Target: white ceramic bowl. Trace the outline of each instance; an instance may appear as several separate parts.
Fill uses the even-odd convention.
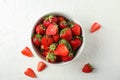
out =
[[[71,17],[69,17],[71,16],[63,13],[57,12],[51,12],[53,13],[49,13],[42,16],[40,18],[35,24],[32,31],[31,36],[31,41],[33,48],[37,54],[41,59],[49,64],[56,65],[62,65],[70,63],[74,61],[78,58],[79,58],[79,57],[83,50],[85,43],[85,33],[83,27],[79,22],[79,21]],[[40,54],[40,53],[35,46],[32,41],[32,34],[33,34],[35,30],[35,25],[36,27],[39,23],[40,21],[41,23],[42,18],[48,15],[50,15],[51,14],[61,16],[62,16],[80,25],[82,30],[82,34],[83,40],[81,47],[77,50],[75,57],[70,61],[66,62],[54,63],[50,63],[46,61],[44,56]]]

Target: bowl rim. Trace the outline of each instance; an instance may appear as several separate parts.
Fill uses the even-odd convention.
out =
[[[81,25],[79,21],[74,18],[71,18],[71,16],[69,14],[60,12],[52,12],[48,13],[44,15],[40,16],[40,18],[38,18],[38,19],[34,25],[32,29],[31,36],[31,42],[33,49],[35,52],[39,57],[40,59],[41,57],[41,60],[51,65],[62,65],[69,64],[75,61],[81,54],[84,48],[85,44],[85,38],[86,40],[85,36],[85,32],[82,25]],[[42,18],[48,15],[51,15],[49,14],[55,15],[62,16],[80,25],[82,30],[82,34],[83,40],[82,44],[78,51],[75,53],[77,53],[73,59],[69,61],[65,62],[55,63],[51,63],[46,61],[45,58],[43,58],[42,54],[41,56],[38,50],[36,48],[32,41],[32,36],[34,32],[36,26],[38,25]]]

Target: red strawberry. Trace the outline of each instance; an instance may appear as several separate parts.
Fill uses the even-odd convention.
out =
[[[70,27],[71,27],[72,32],[73,36],[77,36],[81,35],[82,32],[80,31],[82,31],[80,25],[72,23]]]
[[[43,50],[42,55],[46,57],[48,53],[48,51],[44,51]]]
[[[67,56],[69,52],[69,51],[65,45],[63,44],[59,44],[56,49],[54,53],[55,55],[62,56]]]
[[[74,57],[74,55],[72,54],[67,55],[69,56],[62,56],[62,61],[65,62],[72,60]]]
[[[36,27],[36,33],[39,34],[45,34],[45,29],[46,29],[44,25],[42,24],[38,25]]]
[[[72,39],[72,33],[70,28],[66,28],[62,29],[60,33],[60,37],[69,41]]]
[[[50,45],[53,43],[53,39],[52,38],[48,36],[44,36],[43,38],[42,36],[41,44],[41,48],[45,50],[48,50]]]
[[[100,29],[101,27],[102,26],[98,23],[96,22],[92,24],[90,31],[92,33]]]
[[[39,72],[46,68],[46,64],[43,62],[41,61],[38,63],[37,70]]]
[[[82,69],[82,72],[88,73],[92,72],[94,68],[88,63],[87,65],[86,63]]]
[[[35,73],[31,68],[27,68],[24,73],[26,75],[32,78],[36,78],[36,74]]]
[[[58,21],[56,16],[52,16],[50,20],[51,20],[51,23],[57,23]]]
[[[57,23],[57,17],[52,15],[48,15],[47,17],[46,15],[44,22],[43,20],[43,24],[47,27],[48,27],[50,23]]]
[[[53,51],[52,51],[48,52],[48,53],[46,57],[46,61],[53,63],[55,63],[57,59],[57,58]]]
[[[28,48],[30,47],[25,47],[21,52],[22,54],[29,57],[33,57],[33,55],[30,49]]]
[[[41,45],[41,49],[47,51],[49,50],[49,47],[46,45]]]
[[[68,25],[66,21],[61,21],[59,25],[60,25],[60,29],[61,27],[62,29],[67,27]]]
[[[49,24],[49,25],[46,30],[46,35],[55,35],[58,31],[58,25],[56,24]]]
[[[41,38],[42,36],[38,34],[34,34],[32,39],[32,43],[33,42],[36,47],[37,45],[37,47],[41,45]]]
[[[53,38],[54,42],[58,42],[59,38],[60,38],[59,34],[55,34],[54,36],[53,34]]]
[[[77,38],[71,41],[71,45],[73,49],[74,50],[75,50],[79,47],[81,46],[82,42],[83,41]]]
[[[65,21],[65,18],[61,16],[59,16],[58,19],[59,22],[64,21]]]
[[[56,62],[58,62],[56,63],[62,62],[62,56],[56,56],[57,58]]]
[[[51,23],[49,20],[49,19],[43,21],[44,26],[48,27],[47,26]]]

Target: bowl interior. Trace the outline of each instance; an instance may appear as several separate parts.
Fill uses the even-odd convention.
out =
[[[54,13],[50,13],[43,16],[39,18],[39,19],[35,24],[32,30],[31,37],[31,41],[33,48],[39,57],[44,61],[45,61],[50,64],[57,64],[61,65],[70,63],[74,61],[74,60],[78,58],[78,57],[81,53],[84,47],[85,41],[85,35],[84,30],[82,26],[77,20],[73,19],[71,19],[71,17],[65,14],[56,12],[52,12]],[[44,56],[40,54],[40,52],[37,47],[33,44],[32,40],[32,36],[35,32],[35,27],[42,21],[45,16],[50,15],[51,14],[59,16],[62,16],[69,20],[74,22],[80,25],[82,30],[82,34],[83,40],[82,44],[79,49],[78,49],[74,58],[70,61],[66,62],[54,63],[50,63],[46,61]]]

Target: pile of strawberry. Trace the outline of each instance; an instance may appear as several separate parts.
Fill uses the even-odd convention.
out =
[[[46,61],[51,62],[49,63],[65,62],[72,60],[75,56],[78,49],[82,44],[82,30],[80,25],[74,22],[69,20],[66,18],[62,16],[54,15],[48,15],[44,17],[43,17],[40,22],[36,25],[32,36],[32,42],[37,49],[38,51],[39,49],[39,53],[45,57]]]
[[[44,56],[47,61],[52,63],[59,62],[64,62],[72,60],[75,57],[77,49],[82,45],[82,33],[80,25],[76,24],[77,23],[72,22],[65,18],[61,16],[49,15],[45,17],[35,26],[34,32],[32,37],[32,41],[35,47],[39,50],[40,54]],[[24,72],[25,75],[30,77],[32,78],[36,78],[37,76],[33,69],[29,67]],[[81,72],[88,73],[92,72],[94,68],[91,64],[88,63],[84,65]],[[20,52],[24,55],[28,57],[33,57],[33,54],[29,47],[26,47]],[[94,33],[95,32],[101,28],[101,25],[98,23],[96,22],[92,24],[90,29],[90,33]],[[36,67],[38,72],[39,72],[43,71],[46,67],[47,66],[45,62],[39,61],[37,67]]]

